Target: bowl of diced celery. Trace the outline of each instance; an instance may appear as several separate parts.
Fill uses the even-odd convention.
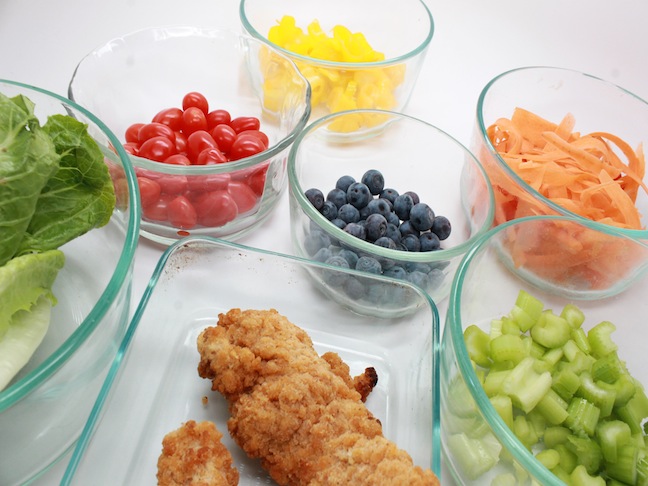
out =
[[[308,80],[312,90],[312,120],[324,115],[352,109],[375,109],[404,111],[415,85],[434,33],[434,21],[426,3],[420,0],[403,0],[398,3],[398,15],[394,17],[394,4],[389,0],[356,0],[352,2],[337,0],[322,2],[315,0],[241,0],[239,13],[242,25],[246,33],[289,56]],[[378,121],[373,117],[359,118],[342,120],[330,129],[342,132],[350,132],[371,126]]]
[[[635,269],[634,283],[612,296],[598,299],[583,298],[540,283],[525,272],[525,263],[514,264],[504,247],[510,230],[538,233],[558,223],[570,226],[581,235],[600,239],[599,227],[560,216],[536,216],[507,222],[491,230],[476,243],[459,265],[450,295],[441,354],[441,428],[444,459],[456,483],[464,485],[490,484],[595,485],[647,484],[648,478],[648,449],[646,439],[648,360],[644,340],[648,307],[648,265]],[[648,246],[611,229],[605,237],[644,255],[648,254]]]

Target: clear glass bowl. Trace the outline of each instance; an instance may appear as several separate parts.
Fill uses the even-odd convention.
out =
[[[351,2],[332,0],[324,4],[315,0],[243,0],[240,4],[240,18],[245,32],[291,57],[311,84],[313,119],[335,112],[353,109],[379,109],[400,112],[404,111],[414,88],[434,32],[433,18],[425,3],[419,0],[406,0],[398,3],[397,21],[394,16],[394,4],[386,0],[358,0]],[[334,27],[341,25],[354,33],[362,33],[373,49],[384,54],[384,60],[369,62],[337,62],[324,60],[286,49],[268,40],[269,30],[281,20],[285,14],[294,17],[297,26],[306,32],[309,24],[317,19],[323,33],[330,37]],[[332,126],[332,130],[347,132],[374,124],[376,120],[369,117]]]
[[[611,337],[618,345],[619,358],[625,361],[631,374],[645,385],[648,381],[648,358],[643,340],[648,302],[645,297],[648,291],[648,264],[634,267],[632,282],[624,291],[607,298],[580,300],[565,293],[561,288],[545,285],[530,277],[524,264],[518,267],[512,266],[507,253],[501,249],[507,245],[508,233],[512,230],[522,233],[540,234],[558,222],[571,226],[574,231],[598,237],[597,227],[589,222],[579,222],[560,216],[536,216],[503,223],[478,239],[459,266],[452,286],[441,349],[441,398],[442,440],[444,459],[457,484],[466,485],[488,484],[498,474],[513,473],[519,484],[559,485],[563,483],[534,457],[501,418],[489,399],[480,381],[483,374],[470,358],[463,334],[465,329],[473,323],[488,333],[491,320],[509,316],[520,290],[525,290],[542,301],[545,309],[551,309],[558,315],[566,304],[576,304],[586,316],[582,327],[585,331],[602,321],[610,321],[617,327]],[[477,477],[469,477],[469,471],[464,462],[466,455],[461,449],[448,447],[454,437],[463,435],[483,441],[488,452],[499,452],[497,464]],[[648,246],[610,229],[608,238],[623,241],[637,252],[647,254]],[[526,250],[532,254],[536,249],[531,245]],[[458,397],[463,405],[458,407]]]
[[[153,180],[161,189],[160,195],[144,202],[141,227],[142,235],[152,240],[166,244],[188,235],[204,235],[233,240],[255,229],[270,214],[286,187],[286,161],[288,148],[310,117],[310,87],[291,60],[256,40],[233,32],[184,26],[146,28],[112,40],[90,52],[77,66],[69,86],[69,98],[95,113],[125,142],[125,131],[132,123],[148,123],[162,108],[181,107],[185,93],[199,91],[207,97],[210,110],[226,109],[233,117],[257,117],[269,140],[269,148],[262,153],[223,164],[185,166],[162,163],[135,156],[130,156],[138,178]],[[176,220],[168,212],[168,206],[178,197],[187,199],[198,220]],[[266,83],[278,84],[282,89],[270,91],[263,90]]]
[[[43,124],[49,115],[57,114],[70,115],[88,125],[88,131],[102,149],[112,177],[117,198],[116,208],[108,224],[73,240],[60,248],[65,254],[66,262],[55,280],[53,292],[59,303],[53,307],[50,326],[44,340],[29,362],[6,388],[0,392],[0,483],[6,485],[23,484],[39,476],[73,447],[83,428],[110,364],[125,333],[129,316],[133,262],[138,239],[140,211],[136,179],[126,153],[108,128],[92,114],[65,98],[38,88],[6,80],[0,80],[0,91],[7,96],[26,95],[35,105],[35,113]]]
[[[384,435],[411,454],[415,463],[440,473],[440,452],[438,420],[438,314],[434,303],[423,293],[408,284],[378,277],[368,277],[388,291],[407,293],[418,309],[405,318],[369,318],[339,306],[324,295],[312,283],[308,272],[323,271],[335,273],[341,270],[304,260],[209,238],[189,237],[174,244],[166,250],[155,269],[93,411],[66,471],[63,484],[92,484],[99,478],[109,478],[113,484],[145,484],[154,482],[163,436],[189,419],[213,421],[224,434],[223,442],[232,454],[243,485],[269,482],[258,461],[250,460],[227,434],[227,403],[217,394],[211,392],[211,382],[198,377],[196,339],[202,328],[216,323],[218,314],[233,309],[275,309],[308,332],[318,352],[336,351],[356,375],[370,365],[377,369],[378,383],[365,404],[382,422]]]
[[[500,118],[510,118],[517,107],[523,108],[557,124],[570,112],[575,120],[574,130],[583,134],[595,132],[608,132],[624,139],[635,151],[641,143],[645,147],[648,142],[648,103],[622,88],[604,80],[579,72],[567,69],[540,66],[515,69],[504,73],[491,80],[482,91],[478,100],[476,125],[473,134],[472,151],[483,164],[493,185],[496,198],[495,225],[517,217],[551,214],[566,215],[580,220],[587,219],[553,200],[547,198],[529,184],[512,169],[497,152],[487,133],[488,127]],[[639,188],[635,204],[641,216],[641,229],[621,229],[624,233],[631,237],[648,240],[648,192]],[[648,185],[648,176],[644,174],[643,183]],[[604,231],[606,224],[595,223]],[[623,155],[616,150],[623,161]]]
[[[460,260],[477,238],[491,227],[494,207],[492,190],[482,166],[467,149],[445,132],[423,121],[401,114],[367,109],[363,115],[382,119],[381,127],[348,134],[336,134],[328,131],[328,125],[346,117],[357,116],[356,111],[332,114],[310,124],[298,137],[290,150],[288,166],[291,234],[294,251],[304,258],[319,259],[318,251],[328,248],[334,254],[341,249],[352,250],[356,256],[371,256],[381,261],[381,273],[393,274],[396,266],[405,270],[404,277],[422,287],[437,303],[447,297],[453,276]],[[441,250],[424,252],[405,251],[385,248],[353,236],[339,228],[317,211],[304,194],[309,188],[319,188],[325,197],[342,175],[351,175],[357,182],[368,169],[377,169],[384,175],[385,187],[394,189],[401,194],[412,190],[440,216],[447,216],[452,226],[450,237],[441,242]],[[319,281],[331,297],[368,312],[381,300],[393,301],[394,308],[407,312],[397,296],[382,296],[352,280],[351,282]]]

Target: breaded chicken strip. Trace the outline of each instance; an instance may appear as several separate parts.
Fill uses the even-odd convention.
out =
[[[325,360],[317,354],[307,333],[274,310],[264,311],[234,309],[219,316],[218,325],[204,330],[198,338],[198,348],[201,358],[198,368],[199,375],[212,381],[212,389],[223,394],[228,401],[231,415],[227,426],[233,438],[250,457],[260,459],[263,466],[279,485],[386,485],[438,485],[438,480],[432,471],[415,466],[410,456],[383,436],[381,425],[364,404],[349,375],[341,377],[340,360],[328,356]]]
[[[221,442],[222,434],[212,422],[206,421],[197,423],[191,419],[174,431],[167,434],[163,440],[163,449],[158,461],[157,479],[160,486],[236,486],[239,482],[239,472],[233,467],[231,454]]]

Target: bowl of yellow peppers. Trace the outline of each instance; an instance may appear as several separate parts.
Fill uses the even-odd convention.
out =
[[[422,0],[401,0],[398,6],[398,20],[393,16],[393,6],[389,0],[330,0],[324,3],[313,0],[240,0],[240,19],[246,33],[285,53],[292,59],[311,85],[311,119],[316,119],[331,113],[353,110],[379,110],[404,111],[414,88],[434,32],[434,21],[429,10]],[[331,131],[349,133],[385,123],[380,117],[365,112],[339,118],[338,123],[329,127]],[[266,85],[263,89],[276,90],[278,86]]]

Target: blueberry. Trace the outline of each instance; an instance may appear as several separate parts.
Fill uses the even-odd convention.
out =
[[[352,176],[348,175],[344,175],[337,180],[335,187],[345,192],[346,193],[348,189],[349,186],[355,182],[357,182],[355,180]]]
[[[401,240],[401,244],[405,247],[407,251],[416,252],[420,251],[421,244],[420,243],[419,237],[413,234],[409,234],[404,236]]]
[[[407,275],[406,271],[403,267],[396,265],[389,269],[384,271],[383,275],[394,278],[401,279],[405,279]]]
[[[360,215],[360,219],[362,220],[366,220],[370,213],[371,215],[371,210],[369,207],[369,205],[367,205],[360,209],[359,208]]]
[[[324,279],[327,284],[335,287],[340,287],[344,285],[344,282],[348,279],[348,275],[343,272],[339,272],[332,270],[325,270],[323,274]],[[330,256],[325,262],[326,264],[337,267],[342,268],[349,268],[348,263],[344,258],[337,256]]]
[[[399,227],[401,222],[401,221],[394,211],[393,213],[393,211],[388,214],[387,219],[388,223],[392,224],[397,227]]]
[[[350,268],[349,262],[343,257],[339,255],[334,255],[330,256],[325,260],[324,261],[326,264],[342,268]]]
[[[377,274],[381,274],[382,268],[378,260],[372,257],[367,256],[363,256],[358,259],[356,264],[355,269],[361,271],[369,273]]]
[[[379,171],[375,169],[370,169],[362,175],[361,182],[364,183],[369,189],[372,195],[376,195],[380,194],[384,188],[384,179],[383,174]]]
[[[420,252],[434,251],[440,249],[440,241],[438,237],[435,233],[431,232],[426,232],[421,234],[419,239],[420,243]]]
[[[397,226],[392,223],[388,222],[387,229],[385,236],[389,238],[394,241],[395,244],[398,244],[401,240],[402,239],[400,231]]]
[[[304,247],[308,255],[313,256],[316,252],[322,248],[327,248],[331,244],[331,240],[329,236],[325,233],[321,231],[317,230],[312,232],[306,236],[304,243]]]
[[[350,185],[347,190],[347,201],[357,208],[360,209],[364,207],[368,204],[371,199],[371,194],[369,189],[364,183],[360,182],[355,182]]]
[[[393,204],[395,200],[398,197],[399,193],[394,189],[390,188],[386,188],[380,193],[379,197],[388,200]]]
[[[429,230],[432,226],[433,222],[435,216],[433,211],[427,204],[423,203],[418,203],[413,206],[410,211],[410,216],[409,220],[414,228],[420,231],[425,231]]]
[[[367,240],[374,241],[381,237],[385,235],[387,231],[387,221],[385,217],[378,213],[374,213],[369,215],[366,220],[366,232]]]
[[[339,228],[342,229],[346,226],[347,222],[342,219],[340,219],[339,217],[332,220],[331,219],[331,223],[332,223]]]
[[[366,240],[366,230],[364,226],[358,223],[349,223],[342,229],[347,233],[353,236],[362,240]]]
[[[336,219],[338,214],[338,209],[336,205],[332,202],[327,200],[324,204],[320,211],[322,215],[330,221]]]
[[[431,230],[433,232],[438,236],[440,240],[444,240],[448,238],[451,232],[451,225],[449,220],[444,216],[435,216],[433,223]]]
[[[338,256],[340,256],[346,259],[348,263],[350,268],[355,268],[357,262],[359,258],[356,252],[346,249],[341,249],[338,254]]]
[[[412,191],[406,191],[406,192],[402,194],[406,194],[410,196],[415,204],[416,204],[420,203],[420,199],[417,193]]]
[[[380,214],[387,219],[388,215],[392,212],[390,204],[386,199],[377,198],[370,200],[366,207],[370,215],[375,213]]]
[[[406,236],[410,234],[414,235],[418,238],[420,231],[419,231],[413,227],[412,223],[408,220],[403,222],[402,222],[399,227],[399,232],[400,230],[402,237]]]
[[[386,236],[382,236],[374,241],[374,244],[385,248],[392,249],[396,250],[396,243],[390,238]]]
[[[414,204],[413,200],[411,196],[407,194],[400,194],[395,200],[393,204],[395,214],[403,221],[409,220],[410,216],[410,212]]]
[[[347,203],[346,192],[339,189],[333,189],[326,195],[326,200],[333,202],[338,208]]]
[[[332,254],[331,250],[327,247],[322,247],[324,248],[321,248],[313,255],[312,259],[319,262],[324,262],[331,258]]]
[[[346,279],[343,285],[343,288],[348,297],[354,300],[358,300],[362,298],[366,293],[366,289],[364,284],[356,278],[352,277]]]
[[[305,195],[312,205],[319,211],[323,207],[325,199],[323,194],[321,190],[315,188],[311,188],[305,191]]]
[[[357,223],[360,219],[360,213],[358,209],[354,206],[348,203],[346,203],[339,208],[338,213],[338,217],[346,223]]]
[[[414,271],[407,274],[407,280],[413,284],[423,289],[427,289],[428,285],[429,285],[429,281],[427,273],[422,272],[418,271]]]

